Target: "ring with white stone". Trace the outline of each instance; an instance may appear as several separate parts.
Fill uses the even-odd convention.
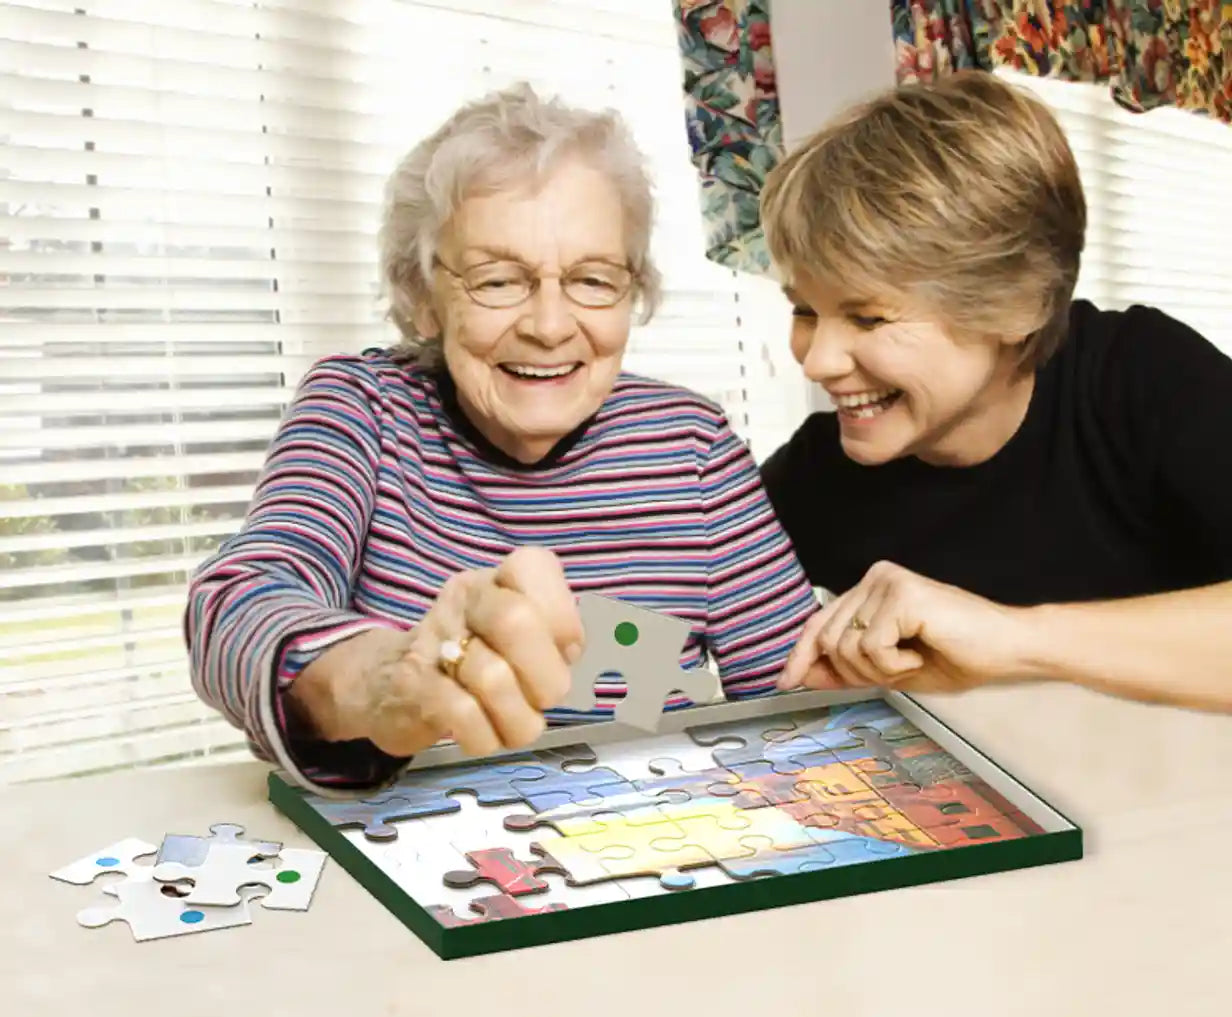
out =
[[[442,643],[438,652],[438,665],[441,671],[451,679],[456,680],[458,668],[460,667],[472,636],[468,634],[454,640],[448,640]]]

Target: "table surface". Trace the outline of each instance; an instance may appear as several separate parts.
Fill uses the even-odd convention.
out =
[[[74,917],[97,893],[48,879],[51,869],[129,835],[157,843],[166,832],[204,832],[213,822],[239,822],[255,837],[280,839],[288,846],[314,846],[265,800],[265,766],[252,763],[111,775],[0,790],[0,984],[5,1012],[24,1017],[88,1013],[222,1017],[229,1012],[304,1017],[354,1010],[367,1015],[624,1015],[817,1013],[855,1015],[1048,1014],[1052,1015],[1227,1014],[1227,973],[1232,954],[1232,718],[1122,702],[1073,688],[1040,686],[981,690],[958,698],[918,696],[922,703],[1085,829],[1086,857],[1080,861],[443,962],[330,860],[309,912],[267,912],[255,906],[251,926],[138,944],[123,922],[88,931]]]

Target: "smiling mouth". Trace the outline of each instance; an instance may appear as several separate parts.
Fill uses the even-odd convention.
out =
[[[839,416],[855,419],[868,419],[883,413],[896,403],[903,394],[902,390],[888,389],[831,397]]]
[[[509,364],[503,363],[498,366],[505,373],[520,380],[529,381],[553,381],[568,377],[581,368],[582,364],[578,362],[552,366],[543,366],[523,364]]]

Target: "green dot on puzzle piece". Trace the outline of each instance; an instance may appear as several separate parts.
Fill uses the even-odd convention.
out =
[[[301,878],[300,872],[292,870],[285,870],[278,873],[276,878],[279,882],[288,884],[298,882]]]
[[[615,627],[614,636],[618,644],[625,646],[630,646],[637,642],[638,636],[638,630],[636,625],[630,622],[622,622]]]

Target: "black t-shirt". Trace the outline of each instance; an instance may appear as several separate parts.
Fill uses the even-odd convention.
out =
[[[1155,309],[1137,306],[1122,312],[1101,311],[1085,301],[1074,302],[1069,336],[1060,351],[1039,371],[1027,415],[1013,438],[993,458],[972,467],[936,467],[910,457],[871,467],[847,459],[840,446],[837,418],[830,412],[814,413],[762,467],[767,491],[814,585],[839,593],[855,585],[874,562],[887,559],[927,576],[1011,605],[1135,596],[1232,579],[1232,359],[1189,327]]]

